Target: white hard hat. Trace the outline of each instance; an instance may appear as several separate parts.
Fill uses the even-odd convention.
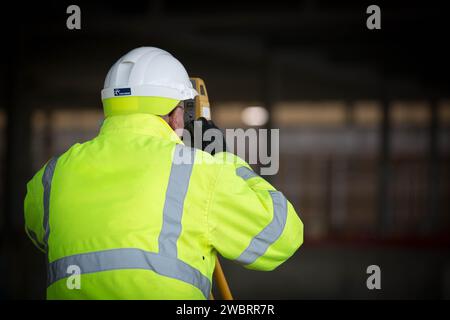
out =
[[[106,99],[110,105],[113,97],[115,103],[118,99],[114,98],[137,97],[158,97],[156,101],[161,102],[161,98],[168,98],[168,101],[178,101],[174,106],[170,105],[163,108],[155,106],[155,114],[165,114],[171,111],[166,109],[175,107],[179,100],[183,100],[192,99],[199,94],[193,87],[188,75],[183,65],[169,53],[161,49],[153,47],[140,47],[129,52],[119,59],[110,69],[106,77],[103,90],[101,92],[101,96],[105,106]],[[146,106],[145,110],[149,110],[150,106]]]

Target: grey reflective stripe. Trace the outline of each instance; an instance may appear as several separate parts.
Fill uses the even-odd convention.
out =
[[[240,263],[245,265],[253,263],[258,258],[264,254],[270,245],[274,243],[279,238],[283,231],[286,223],[287,215],[287,200],[281,192],[275,191],[269,191],[273,204],[273,217],[271,222],[257,235],[252,239],[249,245],[236,260]]]
[[[163,222],[158,241],[159,245],[159,253],[175,258],[177,257],[177,241],[181,232],[182,225],[181,223],[185,198],[188,188],[194,161],[195,153],[195,149],[183,146],[184,145],[177,144],[175,148],[174,157],[178,157],[180,153],[187,152],[191,153],[188,163],[179,163],[173,160],[167,189],[163,211]]]
[[[28,228],[27,227],[27,231],[29,235],[33,240],[37,247],[38,246],[41,250],[46,251],[45,245],[44,245],[39,241],[35,232]]]
[[[243,166],[236,169],[236,174],[242,178],[242,179],[246,180],[254,177],[258,177],[258,175],[253,171],[246,167]]]
[[[75,255],[65,257],[50,263],[48,270],[48,285],[71,275],[67,273],[67,268],[71,265],[75,265],[79,267],[82,274],[94,273],[111,270],[136,269],[141,269],[150,270],[160,275],[180,280],[194,286],[200,290],[207,299],[210,293],[211,285],[210,280],[199,271],[181,260],[150,252],[135,248],[121,248]]]
[[[48,240],[50,231],[49,220],[49,210],[50,202],[51,186],[54,172],[58,158],[59,157],[53,157],[47,164],[44,171],[42,178],[42,182],[44,190],[43,199],[43,208],[44,212],[43,215],[43,219],[44,237],[43,241],[46,248],[48,247]]]

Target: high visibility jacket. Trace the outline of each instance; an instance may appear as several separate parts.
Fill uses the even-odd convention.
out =
[[[229,153],[219,153],[214,157],[207,153],[185,146],[162,118],[148,114],[106,117],[98,136],[84,144],[76,144],[63,154],[50,160],[29,182],[25,203],[26,232],[37,247],[46,253],[48,261],[47,299],[207,299],[211,289],[212,276],[217,252],[251,269],[272,270],[289,258],[303,242],[303,225],[292,206],[281,193],[254,172],[245,161]]]

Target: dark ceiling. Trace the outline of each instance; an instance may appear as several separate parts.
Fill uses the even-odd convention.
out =
[[[366,7],[372,3],[364,2],[308,1],[283,2],[241,1],[209,1],[78,1],[82,14],[82,30],[68,30],[65,26],[67,17],[66,8],[73,2],[63,1],[50,1],[27,5],[9,3],[4,11],[3,29],[7,36],[3,48],[3,67],[6,76],[2,80],[8,88],[9,79],[15,79],[16,87],[26,86],[30,94],[34,91],[33,103],[46,107],[53,105],[92,105],[99,102],[98,94],[108,68],[121,55],[132,48],[145,45],[159,46],[171,52],[184,63],[190,73],[205,78],[211,95],[217,100],[265,100],[268,91],[275,91],[273,99],[338,99],[447,97],[449,92],[450,52],[447,43],[450,28],[445,8],[440,4],[400,1],[383,3],[378,1],[382,14],[382,30],[370,30],[366,28]]]

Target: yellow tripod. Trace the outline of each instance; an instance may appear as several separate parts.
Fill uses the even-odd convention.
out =
[[[233,300],[233,298],[231,292],[224,274],[220,263],[218,258],[216,258],[216,263],[213,278],[218,287],[219,292],[223,300]],[[214,298],[212,293],[210,293],[210,300],[213,300]]]

